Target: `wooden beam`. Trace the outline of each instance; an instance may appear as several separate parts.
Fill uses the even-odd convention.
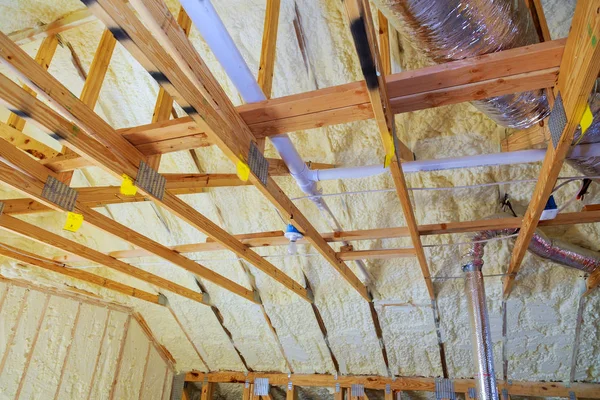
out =
[[[419,232],[422,236],[477,232],[488,229],[515,229],[520,227],[523,219],[519,217],[504,218],[420,225],[418,226]],[[329,243],[336,242],[384,239],[388,238],[409,237],[409,230],[405,227],[397,227],[395,228],[382,228],[366,230],[331,232],[322,234],[323,239]],[[267,232],[235,235],[236,239],[251,247],[287,246],[289,241],[280,230],[274,232]],[[598,211],[563,213],[558,215],[555,219],[540,221],[539,226],[558,226],[600,222],[600,210]],[[218,242],[206,241],[208,242],[173,246],[170,248],[180,253],[191,253],[223,250],[222,246]],[[142,249],[112,251],[110,255],[116,258],[145,257],[153,255]],[[81,261],[81,259],[73,256],[62,256],[56,260],[67,262],[74,261]],[[307,244],[306,239],[298,240],[298,244]]]
[[[501,144],[503,152],[525,150],[537,147],[545,147],[550,140],[550,133],[547,125],[547,121],[544,121],[543,125],[536,124],[529,128],[518,131],[514,133],[502,140]]]
[[[290,388],[288,385],[286,392],[286,400],[298,400],[298,394],[297,387],[293,385]]]
[[[57,211],[73,211],[81,214],[86,222],[135,246],[143,248],[171,263],[179,266],[232,292],[253,302],[257,302],[253,292],[238,284],[191,260],[146,237],[83,205],[79,201],[75,202],[74,210],[67,210],[43,197],[44,183],[50,178],[57,178],[57,175],[18,150],[5,141],[0,140],[0,154],[7,160],[22,170],[28,171],[29,175],[13,169],[4,163],[0,163],[0,180],[8,185],[41,203]],[[2,79],[0,75],[0,83]]]
[[[545,206],[558,177],[565,158],[571,146],[574,134],[586,110],[588,98],[600,70],[600,46],[597,46],[597,41],[600,36],[600,16],[597,12],[600,7],[600,0],[591,0],[584,2],[578,2],[572,23],[572,27],[565,48],[557,85],[555,91],[556,97],[561,96],[567,121],[559,140],[553,145],[549,146],[544,160],[532,199],[525,214],[521,228],[515,244],[504,284],[503,297],[507,298],[513,287],[514,281]]]
[[[121,29],[127,34],[121,37],[121,42],[148,71],[152,71],[157,77],[160,70],[159,82],[186,111],[200,127],[207,129],[209,137],[236,165],[247,164],[251,143],[256,143],[256,139],[239,115],[230,100],[216,81],[184,33],[180,29],[164,3],[159,0],[141,1],[131,1],[132,5],[140,10],[139,14],[146,17],[143,22],[124,4],[116,0],[101,0],[88,5],[92,11],[112,29]],[[335,252],[322,238],[308,220],[283,192],[270,176],[265,185],[252,171],[249,179],[281,213],[283,217],[295,225],[321,254],[363,298],[370,300],[370,295],[366,287],[345,263],[337,258]],[[232,250],[260,269],[277,279],[282,276],[281,272],[263,259],[243,246],[244,250],[231,246]],[[305,289],[286,276],[289,283],[288,287],[309,301]],[[152,34],[147,30],[145,26],[151,26]],[[190,213],[179,213],[184,217]],[[221,229],[215,226],[215,231]],[[215,236],[214,230],[210,236]]]
[[[70,268],[68,266],[46,258],[0,243],[0,254],[18,261],[51,271],[83,281],[136,298],[160,305],[158,295],[152,294],[104,277],[99,276],[80,269]]]
[[[49,146],[34,139],[23,133],[25,125],[25,120],[14,113],[11,112],[6,125],[2,124],[0,131],[0,136],[16,146],[37,158],[42,159],[50,158],[55,156],[59,153]],[[56,51],[58,44],[58,40],[55,34],[44,39],[39,48],[36,54],[35,61],[46,70],[47,70]],[[27,91],[35,96],[35,92],[25,86],[24,87]]]
[[[365,388],[383,391],[388,384],[393,391],[420,391],[435,392],[435,378],[399,377],[391,378],[379,376],[352,376],[342,375],[338,376],[321,374],[292,374],[288,377],[285,373],[250,373],[225,371],[209,373],[191,372],[186,374],[186,381],[193,382],[202,382],[206,378],[213,383],[244,383],[246,379],[253,380],[258,377],[269,378],[270,385],[286,385],[290,381],[297,387],[334,387],[338,382],[342,388],[349,388],[353,384],[363,384]],[[594,383],[572,383],[568,386],[560,382],[527,382],[514,380],[510,383],[498,383],[499,391],[506,388],[509,395],[522,396],[557,397],[569,397],[569,391],[573,391],[578,397],[587,398],[600,398],[600,384]],[[475,387],[475,381],[471,379],[453,379],[456,393],[466,393],[469,387]]]
[[[564,48],[565,40],[557,40],[466,59],[395,74],[385,77],[393,113],[400,113],[479,99],[494,96],[554,86]],[[373,112],[370,104],[365,82],[361,81],[240,106],[236,108],[256,138],[373,118]],[[155,138],[172,133],[182,141],[188,136],[205,134],[204,130],[194,124],[190,116],[171,121],[168,125],[159,125],[130,128],[130,132],[157,130]]]
[[[267,0],[261,52],[258,75],[257,81],[267,99],[271,98],[272,89],[272,85],[276,55],[276,46],[278,29],[280,6],[280,0]]]
[[[10,216],[3,214],[0,217],[0,228],[2,229],[33,240],[39,243],[44,244],[68,253],[82,257],[91,262],[99,264],[130,276],[139,280],[172,292],[201,303],[209,305],[202,295],[183,286],[179,285],[118,260],[114,258],[72,241]]]
[[[103,83],[116,45],[116,41],[110,31],[104,30],[90,67],[89,73],[86,80],[80,96],[81,101],[93,109],[97,103],[101,88]]]
[[[383,13],[379,9],[377,14],[378,20],[378,30],[379,46],[381,61],[381,66],[384,76],[391,75],[392,72],[391,67],[391,59],[390,38],[390,34],[389,23],[387,19]]]
[[[530,11],[534,25],[540,41],[550,41],[551,37],[545,16],[541,2],[541,0],[526,0],[525,2]]]
[[[173,109],[173,100],[169,94],[160,86],[152,118],[152,123],[155,123],[170,120],[171,113]],[[192,24],[192,22],[182,6],[180,7],[178,17],[178,24],[188,37]],[[148,157],[148,164],[154,169],[158,171],[160,166],[161,154],[155,154]],[[193,153],[193,150],[189,150]]]
[[[253,384],[247,383],[246,382],[243,391],[243,395],[242,399],[245,400],[252,400],[253,396]]]
[[[397,137],[394,116],[391,109],[385,77],[382,72],[382,64],[376,40],[376,34],[370,9],[370,3],[366,0],[347,0],[345,4],[349,19],[354,42],[365,79],[374,114],[378,125],[386,153],[386,162],[389,166],[414,248],[425,282],[430,298],[435,300],[435,295],[425,254],[423,249],[406,182],[399,162],[400,158],[407,159],[402,150],[397,146],[403,146]]]
[[[212,400],[213,396],[214,388],[214,384],[211,382],[207,382],[202,385],[201,396],[201,400]]]
[[[414,248],[400,248],[398,249],[382,249],[364,250],[360,250],[344,251],[338,252],[338,256],[343,260],[348,261],[354,260],[377,259],[388,259],[397,258],[414,257],[416,256],[416,252]]]
[[[67,14],[48,24],[42,24],[38,26],[17,31],[8,34],[9,38],[19,45],[21,45],[46,37],[53,36],[59,33],[83,25],[96,19],[88,10],[84,8]]]
[[[138,167],[145,158],[137,149],[115,132],[113,128],[79,100],[73,96],[55,79],[36,65],[27,55],[0,33],[0,55],[18,70],[23,78],[31,81],[58,104],[64,107],[62,111],[72,116],[76,122],[75,124],[63,118],[43,103],[28,94],[4,76],[0,76],[0,95],[9,106],[18,109],[49,130],[62,141],[83,156],[93,161],[106,171],[119,178],[124,174],[134,179],[138,173]],[[168,191],[161,198],[139,187],[138,190],[200,231],[220,242],[227,248],[277,281],[304,299],[310,301],[308,294],[303,287],[263,258],[238,241],[223,229]],[[145,248],[215,283],[219,282],[238,294],[254,302],[257,301],[251,291],[176,253],[169,250],[165,247],[119,225],[88,208],[79,205],[78,211],[87,215],[85,220],[139,247]],[[133,19],[140,22],[125,3],[118,3],[128,20]],[[78,134],[83,131],[95,133],[95,137],[104,143],[97,142],[86,134]],[[334,257],[335,252],[323,242]],[[43,201],[37,197],[37,193],[30,193],[39,201]],[[283,196],[279,188],[278,196]],[[49,174],[47,169],[42,174]],[[178,32],[183,34],[177,25]],[[144,37],[150,41],[156,40]]]

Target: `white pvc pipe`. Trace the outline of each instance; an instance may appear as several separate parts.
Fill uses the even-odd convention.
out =
[[[232,81],[246,103],[252,103],[266,100],[266,98],[213,6],[209,0],[180,0],[181,4],[194,23],[196,27]],[[308,196],[317,194],[316,182],[322,180],[361,178],[378,175],[386,171],[382,165],[376,165],[360,167],[338,168],[323,170],[311,170],[302,159],[287,134],[270,137],[271,141],[300,187]],[[402,163],[402,168],[405,173],[450,169],[538,162],[543,160],[546,150],[525,150],[521,151],[432,160],[414,161]],[[572,149],[572,157],[591,156],[600,153],[600,146],[583,145]]]
[[[258,102],[266,99],[266,98],[228,32],[213,6],[209,0],[180,0],[181,4],[208,45],[221,65],[223,67],[242,97],[246,103]]]

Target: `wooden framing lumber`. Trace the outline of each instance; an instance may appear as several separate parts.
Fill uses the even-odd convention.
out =
[[[10,216],[3,214],[0,217],[0,229],[8,231],[77,256],[82,257],[87,260],[107,267],[131,276],[137,279],[188,298],[195,301],[208,305],[207,301],[201,294],[135,267],[75,242],[69,240],[60,236]]]
[[[24,313],[25,305],[28,304],[28,298],[31,290],[25,290],[23,298],[20,305],[17,313],[17,317],[15,323],[6,340],[6,349],[0,361],[0,376],[3,374],[4,368],[10,352],[10,348],[12,347],[13,343],[15,337],[22,319]]]
[[[541,2],[541,0],[526,0],[525,2],[530,11],[534,24],[537,33],[540,41],[550,41],[551,37],[545,16]]]
[[[236,165],[240,163],[247,164],[250,144],[256,140],[223,90],[216,81],[165,5],[159,0],[143,1],[132,1],[132,5],[140,10],[139,14],[146,17],[143,23],[137,17],[125,4],[114,0],[100,0],[88,4],[92,11],[112,29],[122,30],[121,42],[158,81],[185,110],[200,127],[207,130],[209,137]],[[318,232],[284,193],[270,176],[265,184],[251,171],[250,180],[276,207],[284,217],[296,226],[319,252],[363,298],[370,300],[370,295],[366,287],[345,263],[337,258],[335,252],[320,236]],[[263,259],[243,246],[243,251],[238,247],[229,246],[232,250],[252,264],[278,280],[283,274]],[[309,301],[306,290],[285,275],[284,277],[289,282],[288,287]],[[173,211],[172,205],[164,201],[161,203]],[[152,34],[147,30],[146,26],[152,27]],[[234,238],[229,237],[224,243]],[[186,213],[177,214],[184,217]],[[215,226],[215,231],[221,229]],[[214,231],[210,235],[216,236]]]
[[[399,377],[391,378],[379,376],[360,376],[312,374],[259,373],[249,373],[225,371],[212,373],[190,372],[186,374],[186,381],[193,382],[203,382],[205,378],[214,383],[244,383],[247,379],[251,381],[260,377],[269,378],[270,385],[286,385],[291,381],[293,385],[300,387],[335,387],[338,382],[342,388],[349,388],[353,384],[362,384],[365,388],[377,390],[385,390],[386,385],[390,385],[391,391],[420,391],[435,392],[435,379],[418,377]],[[507,389],[509,395],[522,396],[557,397],[569,397],[569,391],[573,391],[578,397],[600,399],[600,384],[594,383],[572,383],[568,385],[558,382],[535,382],[513,381],[509,383],[498,382],[498,389]],[[467,393],[469,387],[475,387],[475,381],[471,379],[453,379],[456,393]]]
[[[56,156],[58,152],[49,146],[34,139],[23,133],[26,121],[14,113],[11,112],[6,124],[2,124],[0,131],[0,136],[6,140],[12,143],[19,148],[39,159],[44,159]],[[35,61],[46,70],[47,70],[58,46],[58,40],[55,34],[45,38],[42,42],[36,54]],[[25,86],[24,88],[30,93],[35,96],[34,92]]]
[[[286,400],[298,400],[298,392],[297,387],[292,385],[291,388],[289,385],[286,389]]]
[[[96,275],[80,269],[70,268],[64,264],[60,265],[58,262],[35,255],[20,249],[0,243],[0,254],[18,261],[80,280],[133,297],[153,303],[159,304],[159,296],[121,283],[113,280]]]
[[[542,126],[537,124],[529,128],[521,130],[512,134],[506,138],[502,140],[501,144],[503,152],[525,150],[541,146],[546,147],[546,145],[550,140],[550,134],[546,120]]]
[[[202,385],[201,396],[201,400],[212,400],[213,398],[214,388],[214,384],[211,382],[207,382]]]
[[[93,109],[97,103],[101,88],[105,78],[116,43],[114,37],[110,31],[104,30],[90,67],[89,73],[86,80],[80,96],[81,101]]]
[[[267,99],[271,98],[272,85],[276,55],[276,46],[278,29],[280,6],[280,0],[266,0],[266,8],[262,44],[258,75],[257,81]]]
[[[117,386],[118,379],[122,363],[125,345],[126,343],[129,330],[131,324],[132,316],[133,315],[129,314],[126,320],[122,338],[120,343],[120,347],[117,359],[117,364],[111,386],[111,389],[109,395],[109,400],[113,400],[114,398],[115,390]]]
[[[4,36],[0,34],[0,41],[3,45],[0,51],[2,57],[13,65],[26,80],[30,80],[56,102],[63,107],[62,111],[72,116],[79,125],[74,124],[63,118],[43,103],[29,95],[5,77],[0,75],[0,90],[3,101],[16,108],[52,132],[55,136],[82,155],[92,160],[114,176],[119,177],[125,174],[132,178],[137,176],[139,164],[146,159],[137,149],[119,135],[104,121],[78,99],[70,95],[68,91],[48,73],[33,65],[31,60],[27,55]],[[273,278],[306,300],[310,301],[304,288],[263,258],[238,241],[224,230],[166,190],[162,198],[142,189],[138,188],[144,194],[191,225],[220,242],[229,249]],[[130,242],[136,246],[145,247],[159,253],[171,262],[190,270],[214,282],[218,281],[238,294],[250,300],[255,301],[253,293],[239,285],[186,258],[181,256],[150,240],[107,219],[92,210],[79,208],[79,212],[87,214],[86,221],[96,224],[102,223],[102,228]],[[84,131],[93,132],[102,144],[91,139]],[[130,18],[137,19],[125,4],[119,4],[131,14]],[[333,250],[324,243],[334,256]]]
[[[377,14],[378,24],[378,31],[379,45],[378,47],[380,52],[381,66],[384,76],[391,75],[391,59],[390,38],[390,34],[389,23],[387,19],[384,14],[379,10]]]
[[[143,248],[164,259],[216,284],[225,288],[242,297],[253,302],[257,301],[252,291],[177,253],[116,222],[100,213],[88,208],[76,201],[75,210],[84,217],[85,221],[102,230],[126,241],[135,246]],[[9,161],[23,170],[29,171],[30,175],[14,170],[5,164],[0,162],[0,180],[8,185],[41,203],[57,211],[69,211],[45,199],[42,195],[44,184],[50,177],[58,178],[58,176],[3,140],[0,140],[0,154]],[[162,281],[163,285],[167,282]]]
[[[425,254],[423,249],[406,182],[399,162],[400,158],[407,159],[402,150],[397,146],[404,146],[397,138],[394,116],[391,109],[385,77],[382,72],[382,65],[376,40],[376,34],[370,9],[370,3],[366,0],[347,0],[345,3],[350,22],[352,34],[376,120],[378,125],[386,153],[386,162],[389,166],[414,248],[416,256],[420,266],[430,298],[434,301],[435,295]]]
[[[97,353],[95,358],[94,367],[91,380],[89,387],[87,391],[87,395],[81,399],[89,400],[93,389],[97,374],[100,357],[102,353],[102,349],[106,335],[107,330],[111,315],[112,311],[109,308],[104,324],[103,332],[100,341],[100,345]],[[167,366],[166,370],[170,369]],[[79,306],[80,311],[81,306]]]
[[[588,98],[600,70],[600,46],[596,46],[593,38],[600,37],[600,15],[596,12],[600,7],[600,0],[591,0],[583,2],[578,2],[560,68],[558,83],[555,89],[556,97],[561,96],[567,121],[559,140],[553,145],[549,145],[531,201],[525,214],[521,228],[515,244],[504,284],[504,298],[508,297],[512,289],[514,281],[545,206],[553,188],[573,139],[574,134],[586,110]]]
[[[387,90],[393,112],[398,113],[457,103],[505,94],[554,86],[564,48],[565,40],[556,40],[528,46],[390,75],[386,77]],[[373,118],[373,112],[370,104],[365,82],[361,81],[240,106],[236,108],[256,138]],[[129,133],[153,132],[158,137],[174,134],[182,141],[188,136],[203,135],[206,131],[193,124],[191,117],[182,117],[165,124],[130,128]]]
[[[85,8],[67,14],[50,23],[13,32],[8,35],[10,39],[14,41],[17,45],[22,45],[48,36],[52,36],[65,31],[82,25],[95,20],[94,16]]]
[[[419,225],[418,229],[421,236],[468,233],[489,229],[516,229],[520,227],[523,220],[519,217],[508,217],[504,218]],[[369,240],[404,237],[409,237],[408,227],[397,227],[395,228],[382,228],[367,230],[345,231],[331,232],[322,234],[323,239],[330,243],[335,242]],[[251,247],[285,246],[289,244],[289,240],[285,238],[282,231],[267,232],[235,235],[238,240]],[[555,219],[540,221],[539,226],[552,226],[569,225],[600,222],[600,210],[566,213],[559,214]],[[171,249],[180,253],[191,253],[222,250],[223,248],[219,243],[208,241],[200,243],[172,246]],[[144,257],[153,255],[142,249],[135,249],[110,252],[111,256],[117,258]],[[62,256],[56,259],[64,262],[81,261],[82,259],[75,256]],[[304,238],[296,243],[301,244],[309,243]],[[367,250],[369,251],[386,252],[390,250]]]

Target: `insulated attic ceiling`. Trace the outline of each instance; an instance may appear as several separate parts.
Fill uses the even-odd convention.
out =
[[[582,273],[557,266],[528,253],[507,304],[507,355],[509,380],[569,381],[579,297],[586,284]],[[341,0],[282,0],[272,98],[363,80]],[[439,348],[431,302],[415,257],[365,261],[367,276],[353,262],[347,264],[364,282],[371,281],[392,372],[398,376],[442,376]],[[368,305],[310,245],[299,245],[298,255],[288,257],[285,246],[258,248],[257,252],[303,286],[308,278],[329,335],[329,342],[343,374],[387,375]],[[252,370],[288,372],[288,368],[261,308],[207,281],[202,282],[231,334],[231,341],[210,308],[169,292],[164,295],[210,370],[245,370],[232,341]],[[295,373],[334,373],[334,367],[310,305],[251,265],[226,250],[185,255],[250,289],[245,267],[249,269],[264,302],[264,309],[276,330],[285,354]],[[500,141],[511,133],[466,103],[397,115],[396,120],[402,140],[414,151],[417,160],[500,152]],[[440,326],[450,378],[473,377],[468,319],[459,264],[466,245],[426,247],[426,252],[438,299]],[[7,278],[19,278],[42,285],[76,288],[132,307],[141,313],[157,338],[175,358],[177,371],[207,370],[171,313],[145,302],[0,257],[0,273]],[[117,44],[95,111],[115,128],[126,128],[150,123],[159,86],[121,45]],[[500,194],[508,192],[517,211],[523,213],[533,192],[534,181],[466,189],[413,191],[413,204],[418,224],[482,219],[497,213]],[[322,182],[323,193],[374,191],[328,198],[327,202],[344,231],[404,226],[405,222],[395,191],[376,191],[393,188],[392,177],[386,174],[370,178]],[[384,155],[375,121],[371,120],[290,133],[292,139],[304,160],[345,166],[379,164]],[[191,206],[232,234],[284,230],[285,225],[275,209],[252,185],[206,189],[203,193],[180,196]],[[206,236],[151,202],[108,205],[96,211],[167,246],[202,242]],[[265,13],[265,0],[219,0],[214,5],[252,71],[258,70]],[[74,66],[69,44],[87,72],[105,25],[97,21],[61,33],[62,41],[48,71],[75,94],[79,94],[84,81]],[[407,174],[408,187],[433,188],[538,178],[540,163]],[[52,21],[84,6],[79,0],[0,0],[0,30],[5,34]],[[497,374],[502,372],[502,275],[506,270],[514,243],[509,239],[488,244],[485,260],[486,283]],[[600,290],[589,296],[584,310],[581,340],[575,375],[577,381],[600,382]],[[17,217],[102,252],[130,249],[130,245],[86,224],[76,233],[63,231],[64,215],[55,211]],[[160,166],[160,173],[235,173],[235,167],[216,146],[195,149],[198,166],[188,151],[164,154]],[[414,69],[432,64],[399,25],[392,36],[392,72]],[[158,258],[144,257],[125,261],[196,291],[198,285],[191,274]],[[578,224],[546,229],[554,236],[599,252],[600,224]],[[567,36],[576,1],[544,0],[543,5],[553,39]],[[189,37],[234,104],[241,105],[241,98],[194,27]],[[94,166],[76,171],[71,185],[77,187],[119,185],[119,181]],[[64,253],[2,230],[0,242],[50,258]],[[79,261],[78,267],[155,294],[157,288],[97,265]],[[294,202],[320,232],[329,232],[333,229],[312,203],[305,199]],[[356,250],[412,246],[409,238],[353,242]],[[425,246],[468,242],[468,234],[424,236]],[[309,65],[304,64],[294,28],[296,6],[304,29]],[[303,195],[291,176],[276,177],[277,182],[291,199]],[[556,193],[557,203],[564,204],[579,188],[575,181]],[[58,143],[28,123],[25,132],[60,150]],[[585,202],[600,203],[600,191],[594,183]],[[6,186],[0,186],[0,199],[23,197]],[[41,43],[37,40],[22,47],[33,57]],[[560,176],[578,176],[577,172],[565,164]],[[168,7],[176,15],[179,5],[176,0],[168,0]],[[266,156],[278,157],[267,140]],[[579,211],[581,202],[570,204],[565,211]],[[8,110],[0,109],[0,120],[7,121]],[[177,105],[178,116],[185,115]]]

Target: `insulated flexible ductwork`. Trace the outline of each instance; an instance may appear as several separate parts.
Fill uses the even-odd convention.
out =
[[[507,236],[515,233],[515,229],[506,229],[502,230],[488,230],[479,232],[473,236],[471,245],[463,261],[463,270],[465,274],[465,293],[467,298],[472,337],[472,342],[475,366],[475,375],[478,394],[477,400],[494,400],[498,399],[493,357],[493,352],[482,271],[483,263],[484,249],[488,240],[501,236]],[[529,246],[529,250],[541,257],[562,265],[590,273],[600,266],[600,256],[592,251],[546,237],[543,233],[537,231],[534,236]]]
[[[436,63],[443,63],[537,43],[538,39],[531,16],[522,0],[375,0],[379,7],[388,17],[391,23],[406,26],[417,41]],[[474,105],[500,124],[508,127],[522,129],[533,125],[546,117],[549,112],[547,100],[543,89],[529,92],[500,96],[473,102]]]

